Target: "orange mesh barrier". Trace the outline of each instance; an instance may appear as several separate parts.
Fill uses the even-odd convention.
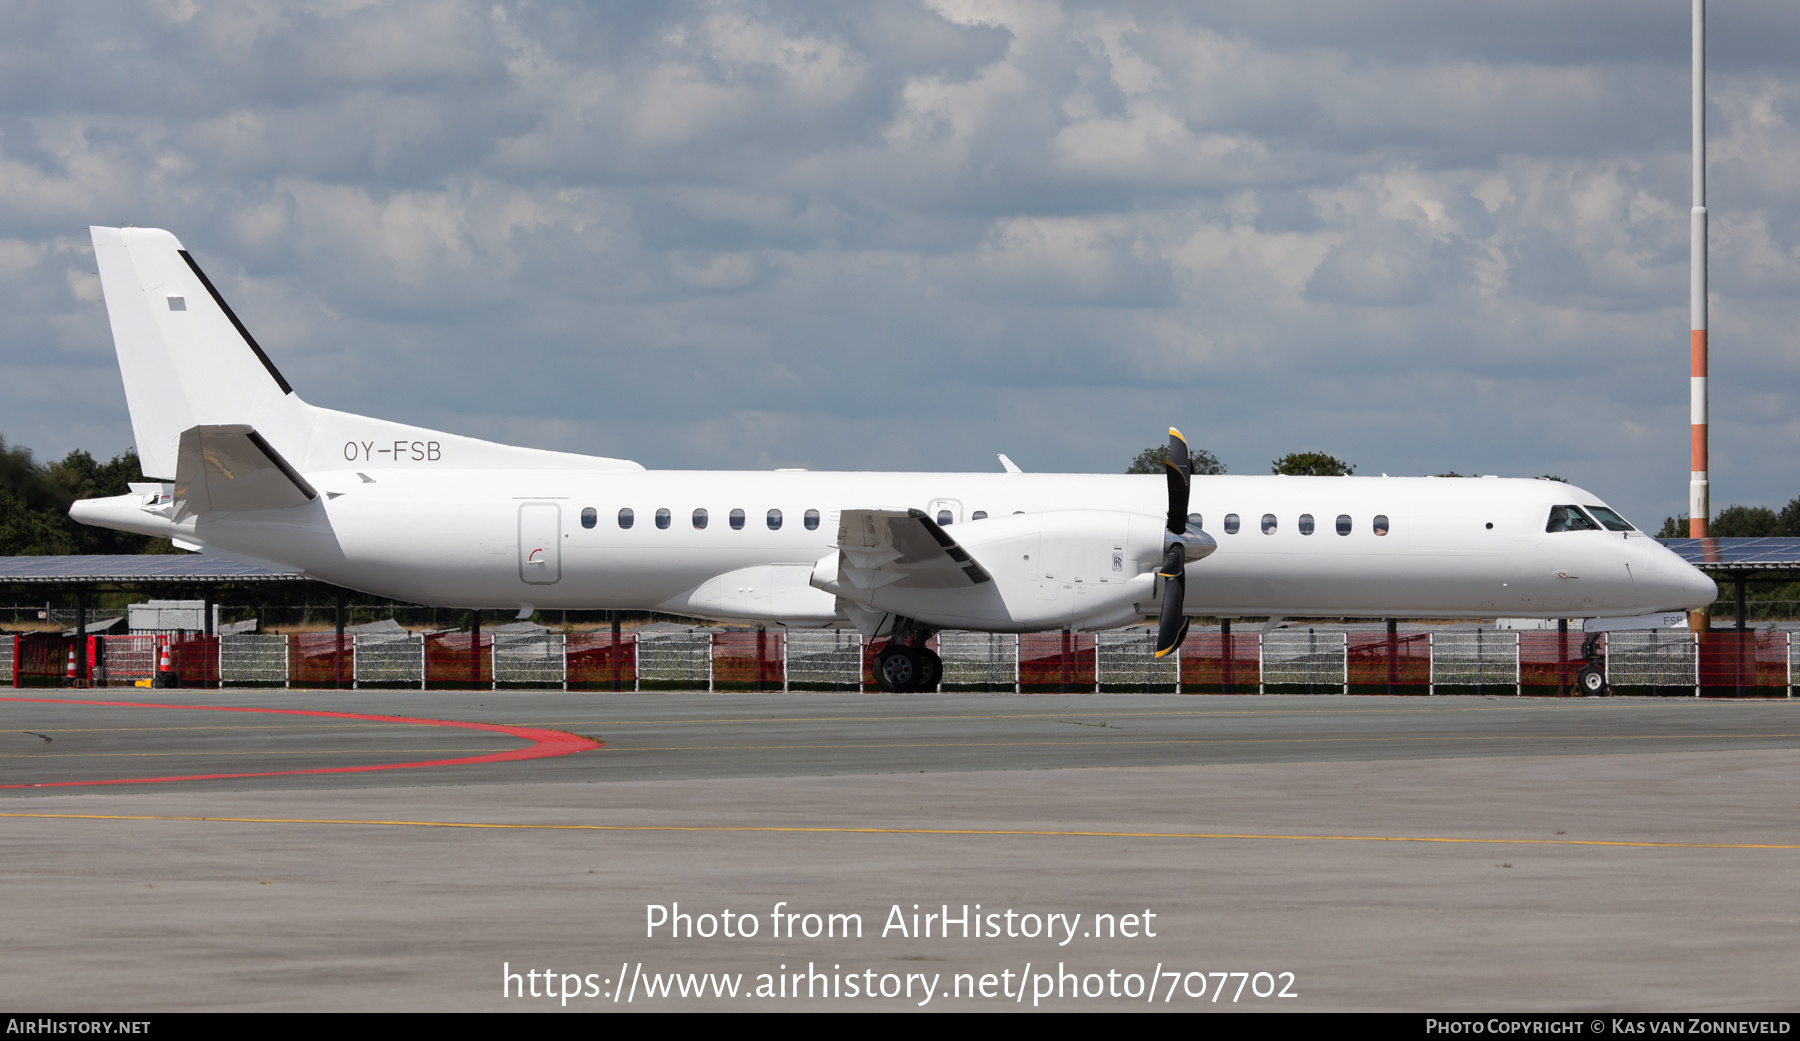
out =
[[[783,685],[783,633],[761,631],[757,632],[723,632],[712,634],[712,671],[714,690],[727,687],[742,689],[781,690]]]
[[[189,636],[170,638],[169,649],[172,670],[176,673],[178,687],[217,687],[219,683],[219,638],[215,636]]]
[[[628,691],[634,690],[636,680],[636,633],[620,633],[616,640],[610,631],[572,633],[567,636],[565,646],[567,683],[570,688]]]
[[[1716,631],[1701,634],[1699,642],[1699,677],[1703,696],[1731,696],[1740,693],[1751,696],[1773,696],[1784,694],[1787,683],[1787,634],[1780,632],[1757,632]]]
[[[75,643],[75,638],[52,634],[31,634],[18,635],[14,663],[14,685],[18,687],[41,687],[62,686],[65,679],[69,653]]]
[[[1021,690],[1034,689],[1038,692],[1092,692],[1096,684],[1096,641],[1093,634],[1038,633],[1020,635],[1019,640],[1019,673]]]
[[[1378,692],[1385,692],[1387,685],[1427,687],[1431,681],[1430,633],[1410,633],[1396,634],[1390,660],[1389,636],[1385,631],[1362,631],[1348,633],[1348,681],[1354,693],[1357,686],[1382,688]]]
[[[1258,693],[1260,679],[1260,659],[1258,633],[1253,631],[1231,633],[1227,648],[1227,637],[1217,632],[1189,632],[1179,651],[1182,689],[1184,693]]]
[[[1548,688],[1573,695],[1577,672],[1588,662],[1579,654],[1587,634],[1573,630],[1566,634],[1550,631],[1524,631],[1519,634],[1519,665],[1521,689],[1528,687]]]
[[[288,639],[289,663],[289,686],[294,687],[351,687],[354,682],[354,637],[347,633],[341,637],[334,633],[291,634]]]
[[[424,659],[425,685],[430,688],[449,689],[472,689],[490,687],[493,681],[492,662],[492,636],[486,633],[480,634],[478,642],[472,633],[431,633],[425,637]]]

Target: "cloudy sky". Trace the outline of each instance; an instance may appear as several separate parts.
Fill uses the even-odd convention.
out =
[[[1173,423],[1241,474],[1295,449],[1328,450],[1370,473],[1563,473],[1652,527],[1686,502],[1689,11],[1687,0],[1096,3],[972,0],[866,3],[67,2],[8,0],[0,64],[0,435],[52,458],[79,446],[106,457],[131,444],[86,225],[164,226],[180,236],[297,389],[310,402],[519,443],[633,458],[655,468],[995,469],[999,451],[1031,470],[1116,471]],[[1740,0],[1712,5],[1710,71],[1715,503],[1783,504],[1800,491],[1800,4]]]

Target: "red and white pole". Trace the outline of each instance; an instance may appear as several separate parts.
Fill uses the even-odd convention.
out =
[[[1690,344],[1691,361],[1690,402],[1691,441],[1689,537],[1707,537],[1710,506],[1708,432],[1708,387],[1707,214],[1705,202],[1705,137],[1704,0],[1693,0],[1692,67],[1693,200],[1691,213]]]

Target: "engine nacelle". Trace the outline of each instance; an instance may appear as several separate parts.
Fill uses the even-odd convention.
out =
[[[999,632],[1028,632],[1064,628],[1101,628],[1128,623],[1155,605],[1156,572],[1164,551],[1163,518],[1114,510],[1073,510],[1014,515],[964,523],[946,531],[993,580],[972,584],[957,571],[955,581],[946,582],[942,572],[915,575],[899,574],[863,586],[839,574],[839,555],[827,556],[814,571],[811,584],[862,608],[912,618],[936,627]]]

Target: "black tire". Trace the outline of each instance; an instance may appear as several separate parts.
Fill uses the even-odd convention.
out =
[[[1600,696],[1605,692],[1606,684],[1604,672],[1596,666],[1589,665],[1582,668],[1577,674],[1577,688],[1582,696]]]
[[[941,656],[927,648],[921,647],[913,650],[919,662],[918,677],[912,689],[916,692],[935,692],[941,680],[943,670]]]
[[[884,692],[898,693],[911,691],[921,672],[921,663],[911,648],[901,647],[891,647],[878,654],[875,661],[875,671],[878,684]]]

